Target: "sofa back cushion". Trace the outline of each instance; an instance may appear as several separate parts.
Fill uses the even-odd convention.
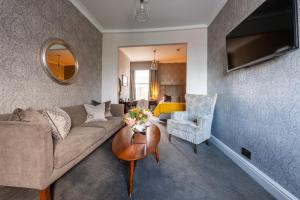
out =
[[[9,121],[10,118],[12,114],[1,114],[0,117],[0,121]]]
[[[71,119],[72,127],[78,126],[82,124],[86,121],[87,117],[87,115],[86,111],[84,107],[84,105],[78,105],[74,106],[64,107],[62,109],[69,115]]]

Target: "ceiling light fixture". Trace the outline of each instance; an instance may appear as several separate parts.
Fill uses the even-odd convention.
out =
[[[135,16],[135,20],[140,23],[143,23],[148,21],[149,19],[149,12],[145,5],[147,2],[144,0],[140,0],[140,4],[138,8],[136,10]]]
[[[153,70],[158,70],[158,61],[156,59],[156,50],[153,51],[154,57],[154,58],[151,64],[150,69]]]
[[[60,57],[61,55],[58,54],[57,57],[57,67],[56,65],[57,70],[61,70]]]

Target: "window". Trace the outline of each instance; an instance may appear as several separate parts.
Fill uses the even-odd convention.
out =
[[[150,82],[149,80],[150,76],[149,74],[149,70],[136,70],[135,73],[135,84],[136,96],[136,100],[140,100],[143,99],[148,100],[149,98],[149,86]]]

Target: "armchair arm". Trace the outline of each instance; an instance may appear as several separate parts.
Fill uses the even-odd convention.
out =
[[[111,104],[111,110],[112,116],[117,117],[123,117],[124,115],[124,104]]]
[[[203,138],[206,139],[210,138],[211,133],[212,117],[213,116],[207,115],[203,116],[199,116],[197,119],[197,126],[200,127],[201,131],[203,134]]]
[[[203,127],[206,120],[209,119],[209,116],[205,115],[201,116],[198,116],[196,120],[197,126],[199,126]]]
[[[180,111],[178,112],[173,112],[171,115],[171,119],[178,120],[179,121],[183,120],[187,120],[188,118],[188,113],[185,111]]]
[[[30,188],[42,190],[47,187],[46,182],[52,174],[53,168],[53,142],[50,127],[45,124],[26,122],[0,121],[0,165],[1,163],[0,172],[0,185]]]

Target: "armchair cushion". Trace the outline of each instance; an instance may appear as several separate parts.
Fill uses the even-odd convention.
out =
[[[185,111],[180,111],[178,112],[173,112],[171,115],[171,119],[178,120],[178,121],[185,120],[185,121],[188,120],[188,113]]]
[[[200,142],[197,136],[200,136],[200,132],[201,130],[200,128],[195,122],[191,121],[179,121],[171,119],[172,120],[168,120],[167,130],[168,132],[169,133],[173,135],[186,140],[193,143],[197,144],[201,143]]]

